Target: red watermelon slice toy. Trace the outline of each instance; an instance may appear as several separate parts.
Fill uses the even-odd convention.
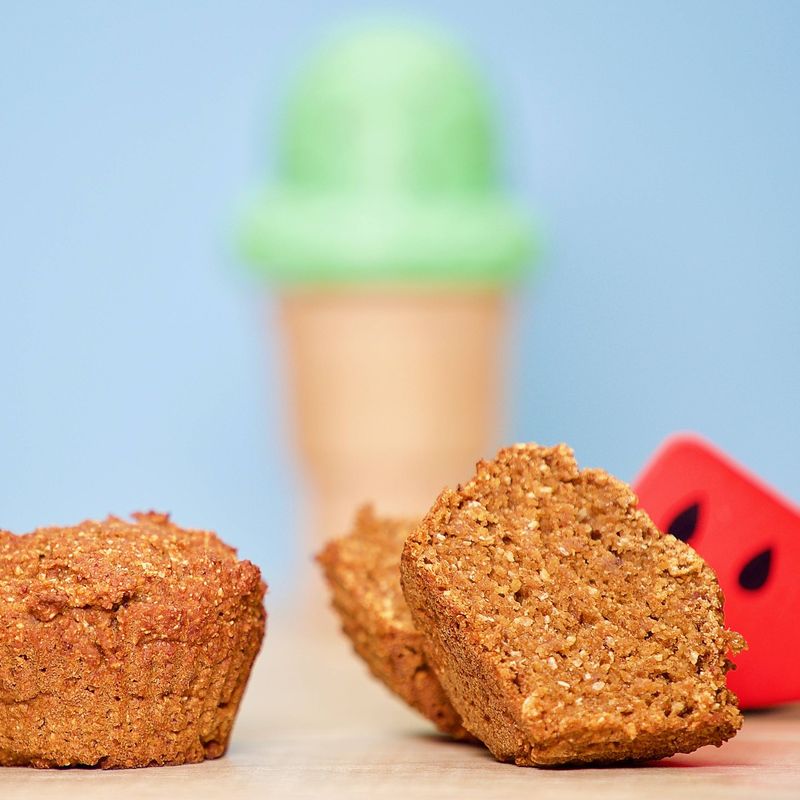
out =
[[[756,708],[800,700],[800,509],[711,445],[696,436],[678,435],[667,440],[634,483],[641,504],[662,531],[668,532],[692,545],[715,570],[725,595],[726,624],[746,637],[749,649],[736,657],[737,669],[729,674],[729,686],[737,693],[743,708]]]

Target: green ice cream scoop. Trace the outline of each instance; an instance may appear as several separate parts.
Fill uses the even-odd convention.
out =
[[[531,252],[528,224],[498,187],[490,109],[482,85],[463,55],[453,46],[426,32],[397,27],[364,30],[335,41],[309,64],[291,93],[281,129],[277,184],[254,200],[243,224],[246,256],[265,274],[281,284],[356,284],[372,283],[503,284],[519,275]]]

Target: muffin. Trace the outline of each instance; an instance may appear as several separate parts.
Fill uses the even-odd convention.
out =
[[[0,765],[44,767],[89,766],[113,768],[191,763],[221,756],[225,752],[238,706],[265,631],[264,585],[257,566],[237,559],[235,551],[210,532],[180,529],[161,513],[139,513],[129,522],[113,517],[66,528],[42,528],[21,537],[0,531]]]
[[[655,759],[725,741],[742,725],[735,696],[725,688],[725,674],[732,666],[726,655],[743,647],[743,639],[723,626],[722,594],[713,572],[691,548],[670,535],[661,534],[638,505],[631,488],[599,469],[578,470],[570,448],[518,445],[501,451],[494,460],[478,464],[476,476],[455,491],[445,490],[406,542],[401,565],[403,591],[417,628],[423,634],[425,652],[465,727],[481,739],[498,760],[529,766]]]
[[[429,667],[422,648],[422,638],[415,628],[401,591],[399,565],[405,539],[418,521],[377,517],[369,506],[357,513],[352,531],[347,536],[330,542],[318,557],[332,593],[332,603],[340,618],[343,630],[372,673],[394,693],[436,725],[439,730],[457,739],[468,736],[435,675]]]

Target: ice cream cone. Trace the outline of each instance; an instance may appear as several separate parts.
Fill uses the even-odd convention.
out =
[[[301,464],[310,485],[313,507],[310,525],[315,542],[344,531],[358,505],[372,501],[381,514],[422,515],[445,485],[456,483],[495,442],[502,403],[502,343],[508,287],[520,276],[529,254],[528,225],[499,190],[489,107],[481,81],[459,50],[436,36],[400,27],[363,31],[336,41],[311,61],[290,96],[283,130],[278,182],[254,203],[244,228],[248,257],[278,285],[289,391]]]

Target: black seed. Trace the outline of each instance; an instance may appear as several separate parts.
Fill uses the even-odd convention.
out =
[[[700,506],[699,503],[694,503],[676,515],[667,528],[667,532],[671,534],[682,541],[687,542],[695,533],[699,517]]]
[[[768,548],[755,556],[746,563],[739,574],[738,581],[741,587],[747,590],[753,591],[762,588],[766,582],[768,578],[771,566],[772,554],[772,549]]]

